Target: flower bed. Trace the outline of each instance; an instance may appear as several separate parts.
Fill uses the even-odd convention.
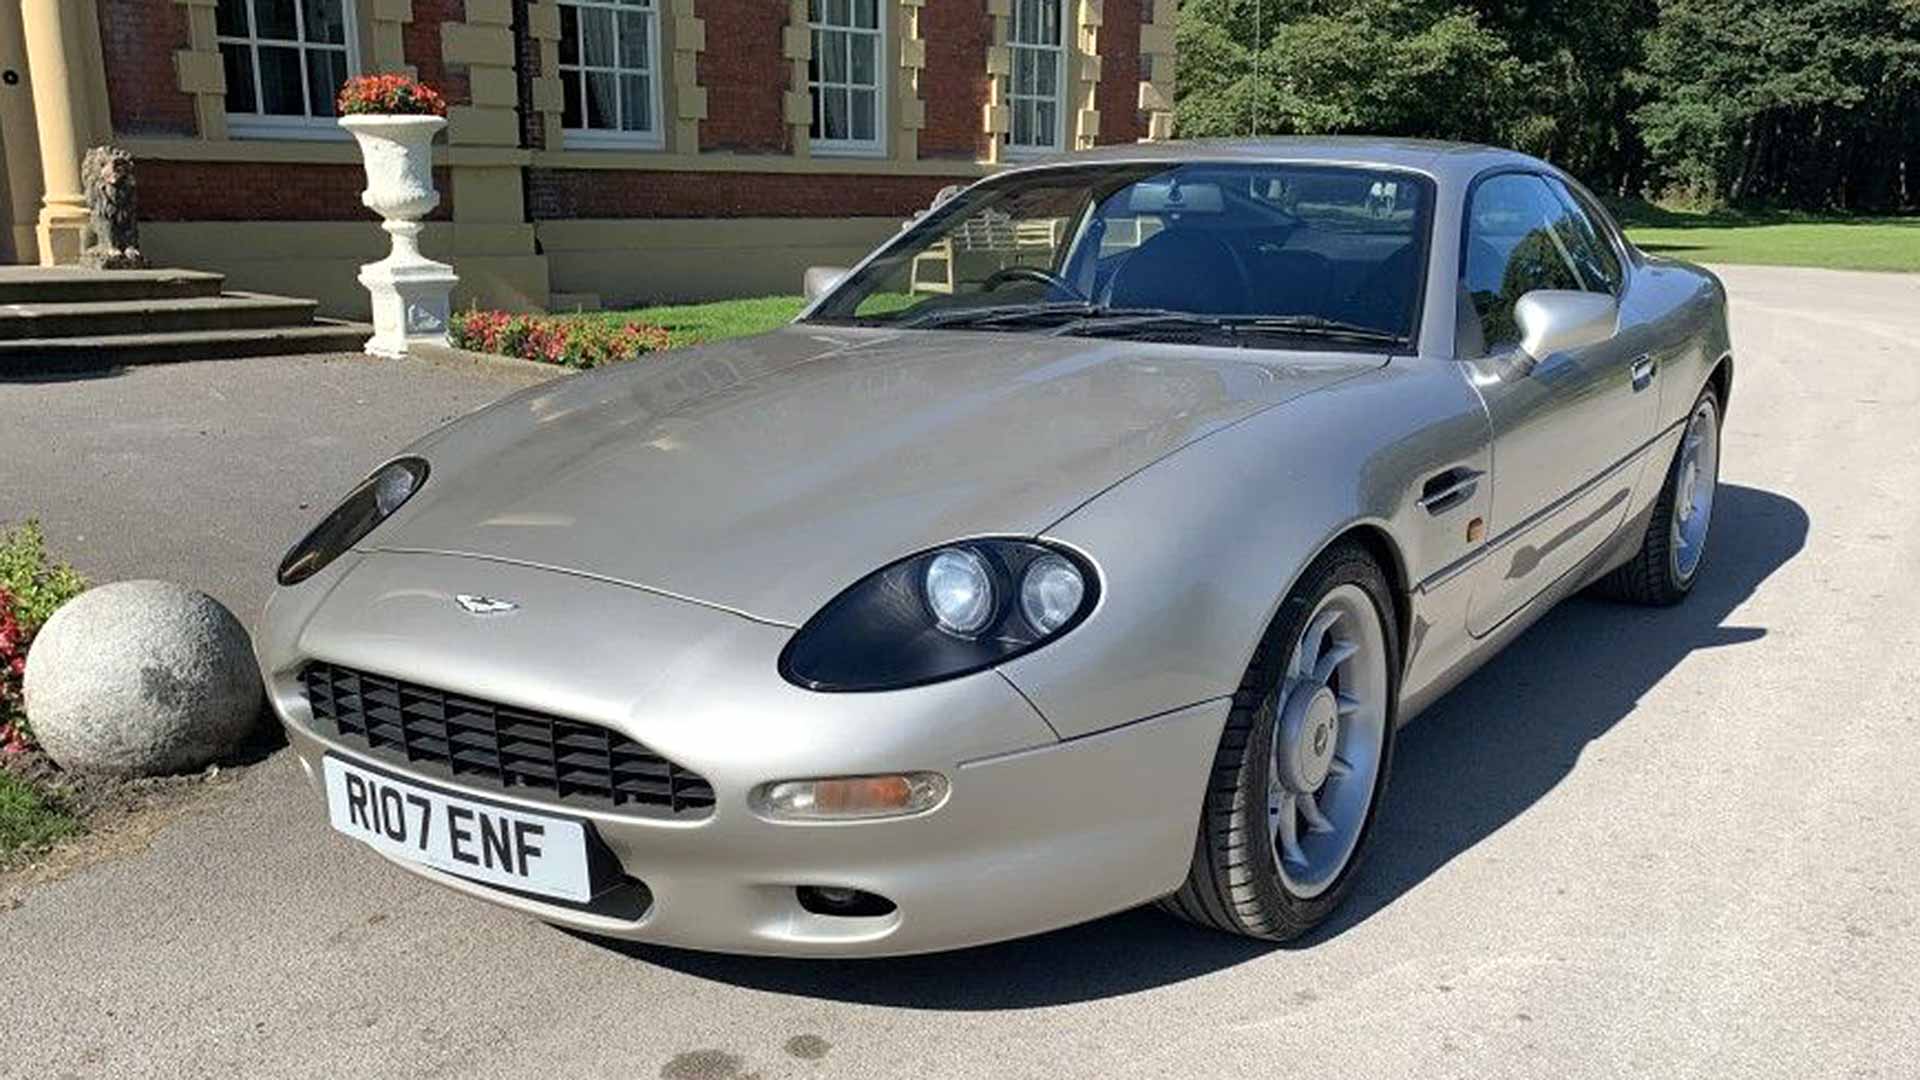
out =
[[[473,310],[454,315],[448,336],[455,347],[582,369],[631,359],[670,347],[668,331],[662,327],[633,321],[619,322],[590,315],[559,316],[519,315],[499,311]]]
[[[26,749],[32,739],[21,692],[27,654],[34,635],[58,606],[87,588],[83,579],[67,565],[50,561],[45,550],[44,537],[37,523],[30,520],[23,525],[0,532],[0,752],[15,753]]]

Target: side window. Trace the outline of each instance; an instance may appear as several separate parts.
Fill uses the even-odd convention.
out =
[[[1565,210],[1538,175],[1500,174],[1480,182],[1471,195],[1461,287],[1479,316],[1482,344],[1471,351],[1462,342],[1463,355],[1483,355],[1518,343],[1521,336],[1513,312],[1519,297],[1538,289],[1580,290],[1584,286],[1565,245],[1559,226],[1566,216]]]
[[[1567,245],[1567,252],[1580,270],[1580,277],[1590,292],[1611,292],[1615,297],[1620,295],[1620,259],[1605,238],[1565,184],[1549,177],[1546,183],[1561,207],[1561,216],[1553,225],[1553,229]]]
[[[1570,231],[1562,231],[1568,247],[1590,288],[1618,296],[1624,280],[1622,267],[1613,244],[1581,200],[1561,180],[1549,178],[1547,183],[1566,210],[1566,223]]]

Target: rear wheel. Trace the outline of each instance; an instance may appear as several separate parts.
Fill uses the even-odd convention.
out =
[[[1366,847],[1390,767],[1399,668],[1390,589],[1382,569],[1358,546],[1341,546],[1318,558],[1283,604],[1238,691],[1215,759],[1187,882],[1160,905],[1182,918],[1225,931],[1274,941],[1298,936],[1325,918],[1344,897]]]
[[[1711,385],[1699,396],[1669,470],[1642,544],[1633,559],[1609,573],[1594,585],[1597,592],[1618,600],[1654,606],[1677,605],[1690,593],[1704,561],[1717,485],[1720,438],[1719,400]]]

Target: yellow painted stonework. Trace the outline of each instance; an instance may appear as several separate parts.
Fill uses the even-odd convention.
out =
[[[893,140],[892,155],[898,161],[917,160],[919,131],[925,127],[925,108],[921,93],[922,72],[926,65],[926,44],[922,28],[922,11],[926,0],[898,0],[896,11],[897,32],[893,37],[898,58],[898,84],[892,95]]]
[[[1138,98],[1139,108],[1147,113],[1149,129],[1144,141],[1159,141],[1173,138],[1173,108],[1175,84],[1175,36],[1176,0],[1154,0],[1151,20],[1141,27],[1140,52],[1147,61],[1147,78],[1140,82]]]
[[[699,122],[708,116],[707,92],[698,84],[698,57],[706,49],[706,23],[696,15],[696,0],[671,0],[671,20],[662,20],[671,48],[671,80],[669,84],[673,105],[674,128],[668,143],[668,148],[686,152],[697,152],[699,148]]]
[[[809,70],[812,48],[812,38],[807,0],[789,0],[789,23],[783,35],[784,54],[790,63],[789,87],[784,96],[784,117],[790,129],[790,147],[795,156],[805,158],[811,155],[810,134],[812,111]]]
[[[1068,89],[1068,101],[1075,119],[1071,149],[1088,149],[1097,144],[1100,120],[1097,95],[1101,72],[1099,45],[1099,32],[1104,20],[1103,0],[1078,0],[1077,36],[1074,61],[1071,67],[1075,74],[1075,81]]]

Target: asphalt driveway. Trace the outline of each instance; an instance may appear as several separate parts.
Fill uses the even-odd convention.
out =
[[[39,517],[51,546],[96,582],[151,576],[191,584],[224,602],[249,624],[265,602],[279,556],[352,486],[414,437],[536,380],[513,368],[459,368],[349,356],[310,356],[146,366],[29,378],[0,376],[0,523]]]
[[[148,847],[29,890],[0,920],[0,981],[8,999],[0,1075],[809,1077],[822,1076],[1912,1077],[1920,1067],[1920,323],[1920,277],[1730,268],[1738,359],[1713,551],[1696,596],[1677,610],[1649,611],[1575,600],[1405,731],[1375,856],[1336,923],[1300,947],[1273,948],[1199,931],[1144,911],[993,948],[909,960],[823,963],[733,958],[599,944],[427,887],[333,835],[285,754],[257,768],[215,805],[168,826]],[[251,613],[282,544],[341,490],[417,430],[511,387],[420,365],[277,360],[141,370],[96,383],[0,383],[0,517],[38,511],[56,543],[97,576],[158,575],[195,583]]]

